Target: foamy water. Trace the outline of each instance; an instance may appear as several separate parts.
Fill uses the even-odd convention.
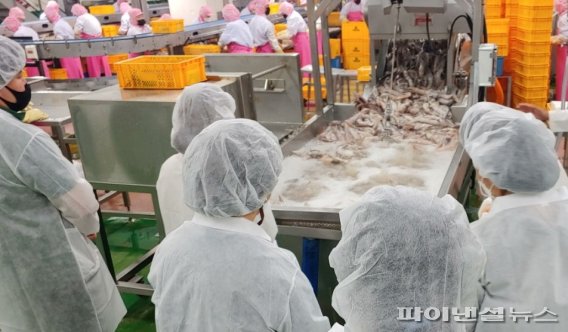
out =
[[[303,156],[310,151],[317,151],[334,153],[343,144],[322,142],[314,139],[292,156],[285,158],[279,182],[272,195],[271,201],[274,206],[326,208],[341,209],[355,202],[369,189],[379,185],[404,185],[428,191],[434,194],[438,194],[456,149],[440,150],[433,146],[417,145],[401,143],[371,142],[359,152],[356,148],[348,162],[337,164],[333,164],[317,159],[309,159]],[[347,154],[352,154],[348,148]]]

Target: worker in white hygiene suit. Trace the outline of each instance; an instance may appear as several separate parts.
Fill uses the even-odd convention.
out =
[[[115,330],[126,311],[115,284],[97,248],[86,236],[94,238],[99,230],[98,205],[91,186],[79,176],[71,163],[64,157],[49,135],[35,126],[22,123],[20,113],[31,100],[31,90],[21,72],[25,64],[25,54],[20,44],[0,36],[0,136],[0,328],[3,332],[28,331],[65,331],[110,332]]]
[[[130,18],[130,22],[127,34],[127,36],[132,36],[136,35],[152,33],[152,30],[150,26],[146,21],[143,13],[140,9],[136,8],[131,8],[128,13]]]
[[[123,3],[127,3],[130,1],[126,0],[118,0],[113,4],[114,10],[115,8],[115,13],[120,14],[122,14],[121,7]]]
[[[148,278],[154,289],[152,300],[156,307],[156,327],[160,332],[181,331],[215,332],[220,331],[272,331],[289,332],[294,331],[327,332],[330,327],[328,319],[322,314],[312,288],[293,254],[277,246],[260,225],[267,219],[266,204],[282,170],[282,154],[278,140],[272,133],[255,121],[245,119],[218,120],[205,129],[192,140],[184,156],[183,181],[185,202],[195,213],[193,218],[168,235],[158,248]]]
[[[301,68],[311,64],[311,50],[307,24],[301,15],[294,9],[293,5],[287,2],[282,2],[279,8],[279,12],[285,17],[287,24],[287,33],[289,38],[291,38],[294,44],[294,51],[299,53],[300,62]]]
[[[44,9],[44,12],[39,16],[39,20],[47,20],[47,16],[46,12],[49,10],[54,9],[58,11],[58,12],[60,11],[60,7],[58,3],[56,1],[52,0],[48,1]]]
[[[429,193],[406,187],[379,186],[370,190],[355,204],[342,210],[340,214],[342,238],[329,256],[330,266],[334,269],[339,282],[333,293],[332,300],[333,307],[345,321],[345,331],[473,331],[476,323],[445,322],[441,319],[434,321],[399,320],[399,307],[420,307],[424,310],[432,306],[440,310],[444,307],[459,308],[462,313],[468,307],[478,308],[483,298],[484,292],[481,286],[486,256],[479,241],[469,228],[469,222],[462,206],[449,195],[439,198]],[[340,327],[334,326],[335,331],[344,331]]]
[[[16,17],[12,16],[8,16],[3,22],[4,27],[13,33],[13,37],[31,37],[35,41],[39,41],[39,36],[37,32],[31,28],[23,25],[21,21]]]
[[[175,104],[172,119],[171,145],[178,153],[166,160],[162,166],[156,186],[160,208],[166,234],[170,233],[181,225],[187,220],[191,220],[194,212],[184,203],[182,173],[183,155],[192,140],[205,128],[217,120],[234,118],[236,107],[235,102],[231,95],[225,92],[219,87],[213,84],[205,83],[200,83],[185,88]]]
[[[256,0],[250,0],[246,7],[241,10],[240,15],[241,16],[246,16],[254,14],[254,12],[255,4]]]
[[[253,39],[254,45],[256,49],[256,53],[283,53],[282,49],[279,44],[275,34],[274,24],[267,19],[269,8],[267,0],[257,0],[255,6],[255,17],[250,21],[249,26]]]
[[[364,13],[365,4],[363,0],[349,0],[342,8],[340,15],[340,19],[342,22],[347,21],[356,22],[360,22],[365,20]]]
[[[218,45],[222,47],[226,47],[228,53],[252,53],[253,47],[254,46],[253,39],[249,26],[240,18],[238,9],[232,4],[225,5],[222,10],[223,19],[227,22],[225,29],[219,38]]]
[[[75,39],[74,31],[69,23],[60,17],[59,10],[56,8],[52,7],[45,10],[48,21],[53,25],[53,34],[57,40],[71,40]],[[69,79],[83,79],[84,75],[80,57],[67,57],[63,58],[59,58],[60,66],[66,70],[68,80]]]
[[[208,5],[202,5],[199,10],[199,14],[197,20],[192,24],[198,24],[205,23],[211,21],[213,14],[213,12],[212,8]]]
[[[74,4],[71,9],[72,14],[77,17],[75,22],[74,31],[77,38],[84,39],[91,39],[102,38],[102,28],[101,24],[97,18],[89,13],[85,7],[79,4]],[[111,77],[112,73],[107,56],[91,56],[86,57],[87,67],[89,78],[96,78],[100,77],[104,74],[107,77]]]
[[[485,196],[493,198],[491,208],[485,216],[472,224],[472,230],[478,237],[487,253],[486,278],[484,286],[486,292],[482,308],[506,308],[506,321],[500,324],[479,322],[476,331],[544,331],[551,332],[568,330],[568,322],[560,317],[568,317],[568,262],[565,258],[568,247],[568,186],[555,187],[559,178],[560,170],[555,149],[555,138],[551,131],[531,114],[525,114],[509,108],[488,111],[482,108],[472,108],[465,114],[460,131],[460,138],[477,171],[478,185]],[[531,312],[530,324],[523,320],[515,322],[510,308],[514,308],[515,312]],[[560,319],[559,323],[538,323],[538,319],[554,319],[556,314]]]
[[[127,2],[120,4],[120,13],[122,14],[121,18],[121,22],[119,30],[119,35],[126,35],[129,29],[130,25],[130,17],[129,12],[132,8]]]
[[[8,17],[13,17],[17,18],[21,23],[25,22],[26,18],[24,11],[20,8],[15,6],[9,9],[9,12]]]

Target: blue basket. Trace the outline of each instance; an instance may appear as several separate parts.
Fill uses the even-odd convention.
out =
[[[503,74],[504,62],[505,58],[501,56],[497,58],[496,75],[497,76],[503,76]]]
[[[341,68],[341,57],[337,57],[331,60],[331,67],[334,68]]]

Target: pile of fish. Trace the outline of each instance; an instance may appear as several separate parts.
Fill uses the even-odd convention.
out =
[[[452,120],[450,109],[452,105],[459,103],[464,96],[460,90],[453,94],[448,94],[442,89],[445,85],[446,42],[430,42],[425,50],[424,42],[408,41],[401,41],[397,43],[396,54],[397,58],[394,72],[392,88],[390,82],[391,72],[389,67],[384,78],[367,99],[359,96],[356,101],[357,113],[345,121],[334,121],[317,137],[324,142],[334,142],[352,144],[369,140],[383,139],[387,138],[396,142],[407,142],[413,144],[424,144],[436,146],[440,148],[453,147],[457,142],[458,125]]]

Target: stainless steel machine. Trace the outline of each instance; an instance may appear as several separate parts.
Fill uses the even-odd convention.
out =
[[[149,217],[158,221],[159,231],[163,239],[164,231],[155,187],[161,166],[166,159],[176,153],[170,145],[171,121],[174,104],[182,90],[122,90],[116,85],[87,94],[78,95],[68,100],[74,127],[78,142],[85,176],[95,189],[108,191],[149,193],[152,197],[155,213],[102,211],[102,217],[121,216],[133,218]],[[207,77],[209,83],[216,84],[233,96],[237,103],[236,116],[257,120],[283,140],[300,127],[303,117],[300,90],[300,73],[298,55],[252,55],[256,60],[251,62],[250,57],[234,55],[207,55],[208,64]],[[152,290],[149,285],[140,284],[136,274],[151,261],[155,250],[151,250],[130,267],[115,274],[121,291],[150,296]],[[108,245],[101,244],[108,265],[112,266]],[[245,72],[233,72],[234,68],[239,68]]]

